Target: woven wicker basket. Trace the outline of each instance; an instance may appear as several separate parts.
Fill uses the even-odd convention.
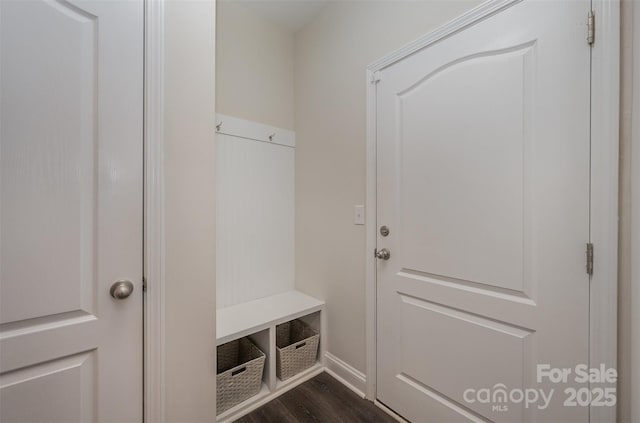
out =
[[[247,338],[241,338],[217,347],[217,415],[239,403],[255,395],[260,392],[265,358],[265,354],[259,349]]]
[[[276,373],[278,378],[284,381],[315,364],[319,341],[319,334],[312,328],[300,320],[295,320],[276,326]]]

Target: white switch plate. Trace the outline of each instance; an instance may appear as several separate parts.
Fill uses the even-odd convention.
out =
[[[357,205],[355,206],[354,207],[354,224],[357,225],[365,225],[365,209],[364,205]]]

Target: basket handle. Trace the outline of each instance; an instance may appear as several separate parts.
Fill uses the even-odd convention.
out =
[[[246,366],[242,368],[234,371],[231,374],[231,376],[235,376],[244,372],[248,369],[247,368]]]
[[[306,344],[306,342],[303,342],[303,343],[296,345],[295,349],[298,349],[305,346]]]

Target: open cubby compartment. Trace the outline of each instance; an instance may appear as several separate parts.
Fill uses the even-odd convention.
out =
[[[302,371],[286,380],[280,380],[276,375],[276,329],[277,325],[273,325],[273,352],[272,356],[273,362],[273,371],[275,387],[276,392],[285,389],[289,389],[308,379],[310,375],[315,375],[324,368],[324,357],[326,341],[325,331],[326,325],[324,322],[325,316],[322,309],[314,312],[298,316],[294,319],[290,319],[277,323],[279,324],[297,319],[300,320],[309,326],[320,335],[315,364],[311,367]]]
[[[318,358],[320,331],[312,327],[300,318],[276,325],[276,375],[279,381],[285,381],[301,373],[317,364]]]
[[[252,402],[256,399],[264,396],[269,393],[268,383],[265,374],[269,361],[269,345],[268,341],[269,331],[264,330],[249,336],[242,337],[217,345],[217,391],[216,395],[217,411],[219,415],[225,415],[233,412],[244,404]],[[268,340],[263,343],[264,339]]]

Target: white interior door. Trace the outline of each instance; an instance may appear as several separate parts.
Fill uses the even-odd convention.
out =
[[[524,0],[420,51],[381,71],[377,87],[378,225],[387,225],[391,232],[385,237],[378,233],[377,248],[390,250],[390,260],[378,260],[377,358],[378,399],[414,422],[490,421],[503,422],[553,422],[588,421],[588,407],[564,407],[565,391],[576,375],[568,377],[568,384],[537,383],[537,364],[573,369],[577,364],[588,364],[589,278],[585,270],[585,245],[589,242],[590,80],[590,48],[585,39],[589,0],[555,2]],[[528,407],[513,400],[484,402],[477,391],[487,387],[492,394],[503,386],[509,394],[514,389],[555,389],[547,408],[542,399]]]
[[[139,422],[142,418],[142,210],[143,0],[117,1],[46,0],[0,1],[0,406],[0,422]],[[127,299],[115,300],[109,293],[113,282],[124,279],[133,282],[133,292]]]

